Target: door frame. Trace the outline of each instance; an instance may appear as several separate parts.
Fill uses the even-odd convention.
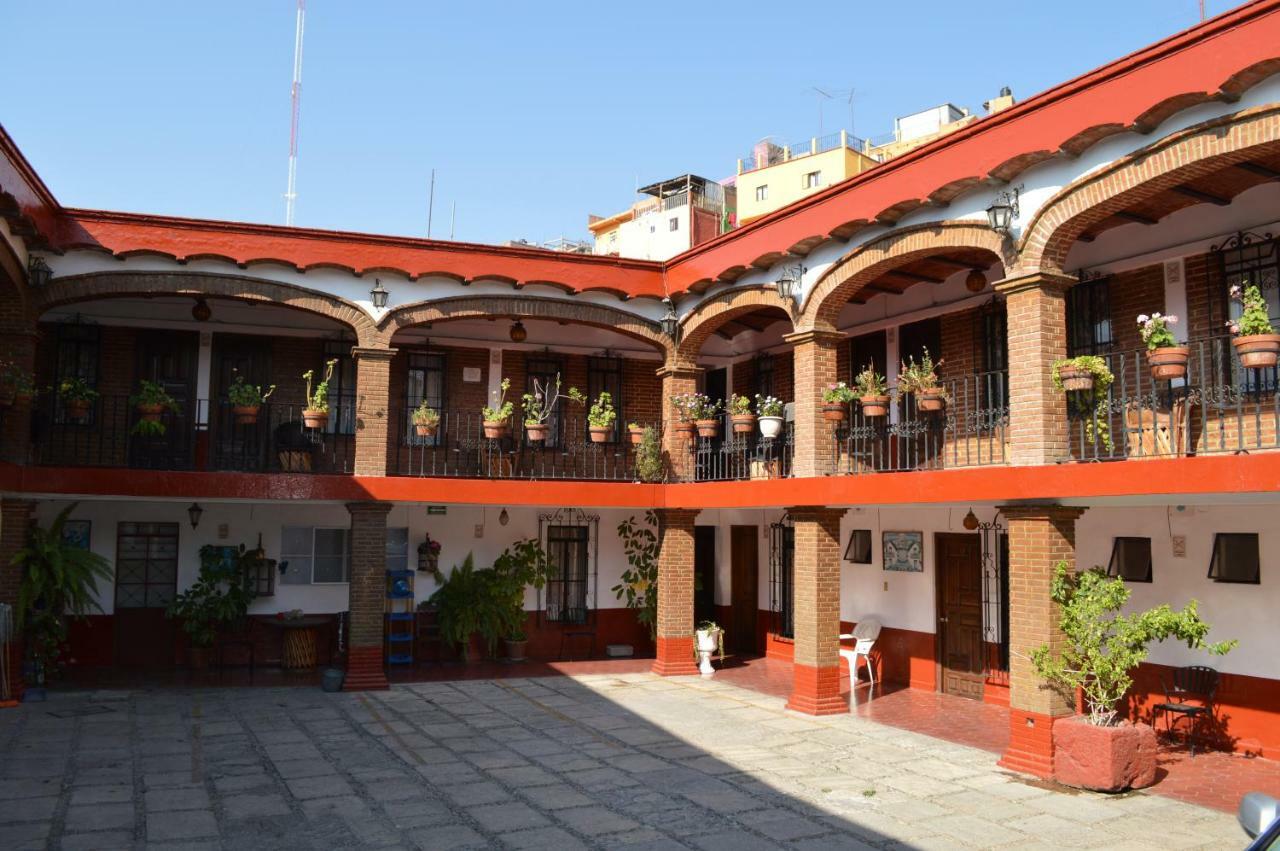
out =
[[[944,679],[943,668],[945,633],[942,619],[943,615],[942,608],[944,597],[944,582],[943,541],[948,538],[963,539],[973,538],[978,540],[980,554],[981,548],[981,538],[979,532],[935,532],[933,536],[933,560],[935,578],[934,585],[934,618],[935,630],[934,653],[934,678],[935,692],[944,694]],[[980,555],[978,567],[980,582],[982,567]],[[985,675],[983,681],[983,691],[985,697]],[[984,652],[986,645],[981,645]],[[985,667],[985,654],[983,658]]]
[[[762,652],[761,648],[759,623],[760,617],[760,589],[759,585],[760,567],[760,527],[753,524],[732,524],[729,528],[729,561],[730,595],[729,603],[730,615],[730,623],[726,627],[736,626],[740,614],[738,608],[736,597],[740,590],[735,576],[735,540],[737,536],[747,538],[747,532],[738,530],[749,530],[755,554],[754,562],[749,571],[753,580],[750,597],[753,601],[749,619],[750,627],[749,640],[740,645],[733,641],[733,647],[747,646],[755,656]]]

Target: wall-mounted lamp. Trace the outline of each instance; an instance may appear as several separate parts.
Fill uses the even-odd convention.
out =
[[[664,297],[663,302],[666,307],[666,311],[660,322],[662,332],[673,340],[677,340],[679,332],[679,321],[672,300],[668,297]]]
[[[1011,191],[999,193],[992,205],[988,207],[986,211],[990,227],[998,233],[1007,236],[1011,233],[1013,220],[1020,215],[1019,200],[1021,186],[1016,186]]]
[[[191,310],[191,314],[194,319],[199,322],[206,322],[210,320],[212,312],[210,307],[204,298],[197,298]]]
[[[29,255],[28,266],[28,279],[31,285],[36,288],[42,288],[46,286],[52,277],[52,269],[43,258],[33,255]]]
[[[202,508],[199,504],[193,502],[191,506],[187,510],[192,528],[197,529],[199,522],[204,510]]]
[[[776,282],[777,293],[785,300],[799,301],[802,290],[802,276],[808,270],[801,264],[796,264],[792,266],[785,266]]]
[[[520,320],[516,319],[511,326],[509,330],[509,336],[511,341],[518,343],[524,342],[527,338],[528,334],[526,328]]]
[[[379,279],[375,278],[375,283],[370,292],[371,300],[373,307],[377,309],[381,309],[386,307],[389,296],[389,291],[384,288]]]

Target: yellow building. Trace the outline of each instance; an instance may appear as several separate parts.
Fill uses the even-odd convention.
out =
[[[748,157],[738,160],[736,183],[737,191],[738,223],[744,224],[876,165],[877,161],[862,153],[863,142],[843,130],[838,133],[811,139],[799,145],[781,146],[768,142],[758,143]]]

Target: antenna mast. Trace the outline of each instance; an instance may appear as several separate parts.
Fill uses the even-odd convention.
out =
[[[294,226],[294,210],[296,198],[296,183],[297,149],[299,126],[305,14],[305,0],[297,0],[297,7],[294,62],[291,95],[291,123],[287,190],[285,195],[286,203],[286,211],[285,222],[286,226]]]

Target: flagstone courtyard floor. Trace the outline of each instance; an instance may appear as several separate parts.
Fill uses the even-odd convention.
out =
[[[798,848],[1068,848],[1151,849],[1244,847],[1244,835],[1226,813],[1147,793],[1111,796],[1064,792],[1001,771],[992,752],[921,735],[855,714],[814,719],[787,712],[782,698],[716,680],[658,678],[642,672],[404,684],[382,693],[329,695],[312,688],[225,688],[52,692],[49,702],[0,711],[0,849],[173,847],[238,849],[388,847],[445,849],[477,847],[556,848],[596,847],[729,849]]]

